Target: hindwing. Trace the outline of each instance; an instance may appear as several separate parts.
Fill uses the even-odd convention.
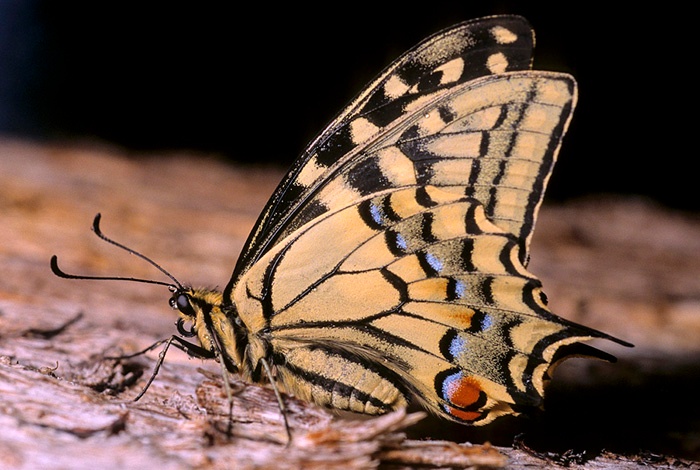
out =
[[[599,335],[591,330],[568,323],[551,314],[541,298],[540,282],[520,263],[520,247],[515,237],[489,221],[480,201],[432,186],[397,189],[368,197],[351,206],[309,222],[270,250],[247,272],[235,290],[234,299],[244,324],[254,325],[264,319],[282,388],[296,395],[335,408],[367,413],[389,411],[414,396],[436,413],[457,421],[484,423],[512,410],[512,405],[540,405],[554,352],[564,344]]]

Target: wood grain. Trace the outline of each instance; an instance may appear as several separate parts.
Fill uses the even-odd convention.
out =
[[[49,271],[49,257],[57,253],[61,267],[72,273],[164,278],[149,265],[98,240],[89,229],[95,213],[101,212],[103,232],[153,258],[182,282],[221,287],[227,282],[240,249],[259,212],[282,175],[281,169],[232,165],[211,156],[191,154],[143,155],[98,145],[50,145],[2,139],[0,143],[0,353],[0,468],[251,468],[404,468],[417,466],[515,468],[556,463],[587,468],[637,468],[645,465],[699,467],[691,461],[700,458],[700,415],[696,393],[700,381],[700,219],[697,214],[675,213],[641,199],[599,197],[543,208],[533,242],[531,270],[541,277],[555,313],[635,343],[634,350],[603,343],[596,345],[620,357],[617,365],[573,360],[558,369],[542,416],[513,419],[485,430],[449,425],[418,413],[399,412],[370,419],[338,415],[286,397],[294,440],[285,448],[284,427],[273,393],[267,388],[235,382],[234,419],[230,435],[226,433],[228,411],[217,364],[189,359],[180,351],[169,351],[164,367],[147,394],[138,402],[132,401],[151,372],[157,352],[124,361],[106,360],[105,356],[137,351],[174,333],[175,315],[166,303],[170,295],[164,287],[115,282],[71,281],[57,278]]]

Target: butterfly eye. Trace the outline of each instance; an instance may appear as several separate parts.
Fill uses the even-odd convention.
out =
[[[185,294],[182,293],[174,295],[170,300],[171,307],[178,310],[185,315],[192,317],[195,317],[196,315],[191,303],[190,297]]]

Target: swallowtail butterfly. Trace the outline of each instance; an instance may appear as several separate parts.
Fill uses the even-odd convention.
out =
[[[281,181],[254,227],[226,287],[222,292],[184,287],[165,271],[173,283],[126,278],[117,278],[168,285],[172,291],[170,305],[179,311],[178,335],[167,341],[198,357],[218,360],[224,375],[236,373],[249,382],[271,382],[275,389],[330,408],[369,414],[382,414],[413,402],[446,419],[477,426],[530,406],[540,406],[553,368],[562,360],[575,354],[613,360],[611,356],[581,342],[600,337],[626,345],[624,341],[555,316],[549,309],[539,280],[527,270],[530,242],[543,195],[577,99],[576,82],[567,74],[531,70],[534,36],[528,21],[516,16],[495,16],[464,22],[431,36],[396,60],[354,99],[309,146]],[[51,268],[61,277],[99,279],[61,272],[54,256]],[[100,233],[98,215],[93,228],[103,238],[122,247]],[[196,337],[199,344],[190,344],[185,337]]]

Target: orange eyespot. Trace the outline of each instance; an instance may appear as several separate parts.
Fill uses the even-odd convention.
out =
[[[467,376],[463,376],[460,372],[460,377],[450,376],[443,384],[443,391],[445,398],[455,405],[461,408],[466,408],[475,404],[480,398],[482,391],[479,385],[473,377]]]
[[[473,422],[483,417],[483,412],[468,411],[464,411],[453,407],[445,406],[445,411],[451,415],[463,421],[469,422]]]
[[[464,371],[457,369],[450,369],[438,374],[436,378],[436,388],[440,395],[447,403],[443,404],[442,409],[459,421],[472,422],[476,421],[484,417],[484,413],[481,409],[486,403],[486,395],[477,379],[472,376],[465,375]]]

